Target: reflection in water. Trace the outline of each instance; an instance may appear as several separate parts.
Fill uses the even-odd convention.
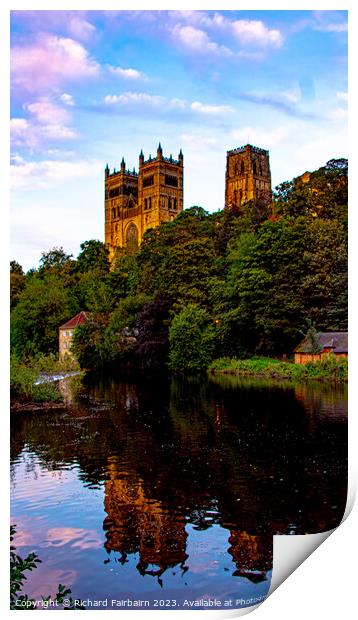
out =
[[[109,380],[83,386],[75,376],[72,391],[64,384],[65,396],[74,406],[66,414],[53,412],[17,417],[13,422],[11,449],[13,496],[13,522],[18,523],[25,550],[36,550],[50,571],[71,569],[76,576],[71,589],[83,598],[102,599],[123,596],[148,599],[151,605],[159,595],[175,599],[179,607],[184,601],[212,597],[223,600],[265,595],[269,588],[272,563],[272,534],[301,534],[325,531],[338,525],[344,513],[346,494],[346,426],[347,398],[344,386],[280,383],[226,377],[213,377],[211,381],[161,378],[154,382],[121,383]],[[40,580],[44,578],[39,568],[28,581],[29,594],[38,593]]]

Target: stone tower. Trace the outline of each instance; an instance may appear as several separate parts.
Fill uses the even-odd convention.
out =
[[[169,158],[164,157],[161,145],[159,144],[156,157],[145,160],[142,150],[139,157],[139,172],[126,170],[124,159],[122,159],[120,171],[109,172],[108,164],[105,170],[105,242],[110,252],[110,259],[113,259],[115,248],[129,246],[134,247],[140,244],[144,233],[147,229],[156,227],[163,222],[173,220],[183,209],[183,155],[181,149],[176,161],[171,154]]]
[[[227,152],[225,195],[225,208],[241,207],[242,204],[251,200],[256,200],[261,201],[267,204],[271,203],[271,179],[269,159],[269,152],[263,149],[249,145],[243,146]]]

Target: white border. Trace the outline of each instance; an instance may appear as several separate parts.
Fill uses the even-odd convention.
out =
[[[1,136],[0,164],[2,172],[1,201],[0,283],[2,292],[8,291],[9,225],[8,197],[9,179],[8,155],[9,151],[8,123],[9,115],[9,14],[9,10],[135,10],[139,9],[162,10],[168,9],[271,10],[350,10],[350,107],[353,111],[350,120],[350,251],[350,321],[350,369],[351,385],[349,402],[350,416],[350,486],[347,504],[352,505],[357,477],[357,449],[353,442],[356,435],[356,420],[354,382],[353,377],[357,377],[355,352],[358,346],[354,319],[357,315],[357,297],[354,283],[357,258],[354,234],[357,229],[357,208],[353,198],[356,194],[356,160],[354,138],[357,134],[355,116],[357,108],[356,83],[357,61],[358,47],[356,42],[358,34],[355,5],[352,1],[341,2],[329,0],[305,1],[291,0],[290,4],[281,1],[221,2],[214,1],[170,2],[132,2],[75,0],[71,2],[54,0],[50,3],[43,1],[15,1],[3,0],[0,7],[1,27],[0,39],[2,100],[0,114],[2,131]],[[295,620],[304,616],[323,618],[327,620],[353,618],[352,610],[357,607],[354,595],[356,588],[356,568],[355,555],[352,551],[352,540],[356,531],[358,511],[356,507],[352,515],[297,570],[294,577],[289,579],[255,611],[255,617],[276,620],[285,619]],[[2,360],[0,379],[2,401],[2,438],[5,445],[1,451],[3,462],[2,472],[8,472],[9,442],[9,424],[7,414],[9,402],[8,391],[8,295],[2,294],[0,333]],[[9,509],[7,474],[3,478],[6,490],[6,509],[1,512],[1,529],[4,545],[1,586],[2,591],[1,604],[4,617],[8,617],[8,580],[4,576],[8,573],[7,562]],[[118,618],[129,617],[134,620],[139,616],[149,619],[158,617],[156,612],[114,612]],[[224,617],[213,612],[185,612],[185,618]],[[103,619],[103,613],[93,611],[91,617]],[[165,614],[178,618],[180,612],[170,611]],[[227,612],[231,618],[243,614],[236,612]],[[283,545],[286,537],[280,537]]]

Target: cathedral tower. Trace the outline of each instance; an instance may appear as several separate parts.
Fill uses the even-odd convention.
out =
[[[177,161],[171,156],[167,158],[163,156],[161,144],[159,143],[156,157],[145,159],[142,150],[139,157],[139,172],[126,170],[124,159],[122,159],[120,171],[111,174],[107,165],[105,172],[105,242],[110,252],[110,259],[112,259],[116,247],[130,246],[134,247],[140,244],[144,233],[147,229],[156,227],[163,222],[173,220],[183,209],[183,155],[181,149]]]
[[[269,152],[263,149],[251,145],[247,145],[226,152],[227,154],[225,196],[225,208],[231,208],[236,207],[240,208],[242,204],[251,200],[261,201],[268,205],[271,201],[271,179],[269,159]]]

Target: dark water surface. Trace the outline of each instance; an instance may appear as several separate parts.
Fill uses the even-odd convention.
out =
[[[142,606],[173,608],[210,600],[235,607],[249,605],[251,600],[263,598],[269,589],[272,565],[272,534],[318,533],[339,525],[346,503],[347,402],[346,387],[312,383],[295,385],[238,379],[232,376],[193,380],[161,379],[127,383],[109,380],[82,386],[77,378],[62,382],[65,396],[74,406],[67,413],[47,412],[17,416],[12,423],[11,459],[12,523],[17,523],[16,547],[21,556],[35,550],[43,562],[28,578],[25,591],[34,598],[55,592],[58,582],[70,587],[74,597],[110,610],[131,606],[129,601],[143,601]]]

